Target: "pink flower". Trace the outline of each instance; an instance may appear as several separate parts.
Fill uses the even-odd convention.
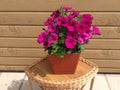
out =
[[[54,27],[50,26],[49,25],[47,31],[49,32],[53,32],[54,31]]]
[[[89,39],[92,38],[92,32],[89,28],[85,33],[89,35],[88,36]]]
[[[65,41],[65,43],[66,47],[71,49],[75,48],[76,44],[77,44],[76,39],[72,38],[74,37],[68,36]]]
[[[43,41],[44,48],[46,48],[50,47],[52,43],[58,40],[58,36],[55,32],[53,35],[52,33],[49,37],[48,39],[48,37],[44,39],[46,40]]]
[[[62,16],[58,19],[57,24],[59,26],[65,26],[67,22],[67,18],[66,18]]]
[[[44,23],[45,26],[51,25],[53,22],[53,18],[51,17],[49,17]]]
[[[67,34],[67,36],[70,36],[74,38],[77,38],[78,35],[76,31],[71,31],[73,32],[69,31]]]
[[[78,27],[78,32],[81,34],[86,32],[86,28],[87,29],[85,24],[83,23],[79,23],[77,27]]]
[[[69,11],[73,8],[71,7],[67,7],[63,6],[62,8],[66,11]]]
[[[53,17],[55,19],[59,17],[60,15],[60,14],[59,10],[54,11],[51,15],[51,17]]]
[[[86,44],[88,40],[92,38],[92,36],[96,34],[99,35],[100,35],[100,32],[98,27],[92,25],[93,19],[93,18],[91,14],[82,14],[79,12],[74,10],[70,7],[63,7],[65,6],[61,7],[61,8],[54,11],[53,12],[44,23],[45,26],[47,26],[47,29],[43,29],[44,31],[39,35],[37,39],[38,43],[42,43],[45,49],[46,50],[47,50],[49,54],[55,54],[61,56],[62,56],[68,53],[76,53],[80,51],[79,48],[81,44]],[[64,51],[59,51],[59,50],[63,50]],[[58,46],[58,49],[54,49],[57,48]]]
[[[89,14],[84,14],[82,17],[81,22],[85,24],[88,28],[90,28],[92,23],[92,16]]]
[[[58,36],[55,32],[54,34],[51,34],[50,38],[52,38],[52,41],[57,41],[58,40]]]
[[[92,20],[93,18],[91,14],[84,14],[82,18],[86,18],[87,19]]]
[[[45,40],[43,44],[44,48],[48,48],[51,44],[50,42],[50,38],[47,42],[47,39],[46,42]]]
[[[47,37],[43,43],[44,47],[45,48],[46,48],[50,47],[53,42],[58,40],[58,38],[57,34],[51,34],[51,35],[48,39]]]
[[[74,10],[72,10],[72,14],[71,15],[72,17],[76,17],[79,16],[80,12],[78,12]]]
[[[75,31],[78,23],[76,22],[78,21],[72,20],[70,21],[66,24],[66,28],[67,27],[69,31]]]
[[[53,25],[48,26],[47,31],[47,32],[58,33],[58,30],[56,29],[56,25],[53,24]]]
[[[81,44],[85,44],[89,38],[90,37],[89,34],[85,33],[81,34],[80,35],[78,38],[78,39]]]
[[[85,24],[89,29],[91,25],[92,24],[92,20],[87,19],[83,18],[82,18],[81,22]]]
[[[92,29],[93,33],[96,33],[94,34],[100,35],[100,31],[98,27],[97,26],[93,26]]]
[[[48,34],[48,32],[43,32],[38,36],[37,41],[39,43],[43,43],[45,41],[46,37]]]

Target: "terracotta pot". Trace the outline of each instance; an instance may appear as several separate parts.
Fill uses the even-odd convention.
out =
[[[80,55],[80,53],[76,53],[72,54],[67,54],[62,58],[61,58],[56,55],[49,55],[49,58],[48,56],[51,65],[51,69],[52,68],[54,73],[57,74],[73,74],[74,73],[79,59]]]

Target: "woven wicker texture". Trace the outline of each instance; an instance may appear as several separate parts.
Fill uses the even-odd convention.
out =
[[[63,74],[57,75],[59,74],[53,74],[53,72],[52,71],[47,57],[45,58],[41,61],[39,61],[33,64],[28,67],[27,68],[25,72],[26,72],[26,73],[30,80],[31,79],[35,80],[43,89],[48,90],[54,89],[55,90],[66,90],[64,89],[68,90],[72,89],[77,90],[83,87],[84,85],[95,77],[98,71],[98,69],[97,65],[88,60],[84,59],[85,58],[80,57],[77,67],[77,68],[74,74]]]

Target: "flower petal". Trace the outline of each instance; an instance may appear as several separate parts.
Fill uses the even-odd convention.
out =
[[[97,26],[93,26],[93,33],[98,34],[96,35],[100,35],[100,31],[98,27]]]

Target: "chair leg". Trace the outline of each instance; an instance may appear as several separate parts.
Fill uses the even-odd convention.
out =
[[[86,86],[84,85],[83,85],[80,90],[84,90],[82,89]]]
[[[46,90],[42,85],[41,88],[42,90]]]
[[[28,77],[29,84],[30,90],[33,90],[32,85],[32,81],[30,77]]]
[[[93,90],[93,86],[95,78],[95,77],[91,80],[90,89],[91,90]]]

